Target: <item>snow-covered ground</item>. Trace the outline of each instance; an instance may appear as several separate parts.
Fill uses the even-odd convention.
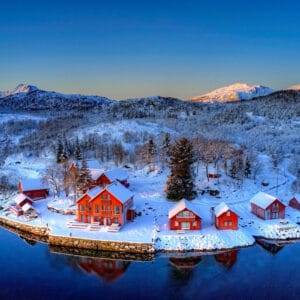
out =
[[[129,175],[130,188],[133,192],[136,210],[142,214],[127,224],[117,233],[107,232],[107,228],[103,226],[97,231],[92,231],[88,228],[82,229],[68,227],[68,223],[75,220],[76,216],[72,215],[62,215],[48,210],[47,206],[50,202],[57,208],[74,208],[72,199],[63,198],[54,201],[51,197],[49,199],[35,202],[34,205],[40,217],[28,223],[35,225],[49,225],[52,234],[69,236],[70,234],[74,237],[115,241],[142,242],[154,242],[157,250],[179,251],[184,250],[216,250],[253,245],[254,241],[253,236],[259,236],[271,239],[277,239],[300,238],[300,226],[296,224],[300,217],[300,212],[289,207],[286,211],[286,224],[282,224],[281,220],[273,220],[267,221],[259,219],[250,212],[249,200],[260,190],[275,196],[286,204],[293,195],[290,191],[290,186],[295,178],[285,171],[287,161],[282,164],[278,177],[272,170],[268,157],[262,156],[261,160],[264,164],[264,168],[255,181],[251,179],[245,179],[243,183],[239,185],[224,174],[218,179],[212,179],[208,182],[205,176],[205,170],[201,168],[196,180],[196,185],[199,190],[212,189],[217,189],[221,192],[218,197],[210,196],[209,193],[200,194],[192,202],[201,211],[202,225],[201,231],[193,231],[182,234],[169,230],[168,219],[168,212],[176,203],[166,200],[164,193],[165,184],[169,171],[148,173],[144,170],[130,170]],[[238,230],[217,230],[211,222],[210,208],[223,201],[226,202],[240,217]],[[36,159],[26,163],[19,157],[21,161],[18,165],[13,164],[15,158],[6,162],[6,166],[27,172],[26,174],[36,178],[45,165],[45,160]],[[6,217],[26,222],[22,217],[17,218],[12,213]],[[269,186],[262,186],[262,181],[268,182]]]

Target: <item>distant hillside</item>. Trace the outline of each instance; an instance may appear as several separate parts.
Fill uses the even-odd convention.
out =
[[[245,83],[236,83],[231,85],[220,88],[208,93],[188,99],[186,100],[194,102],[211,103],[218,102],[222,103],[229,102],[251,99],[255,97],[264,96],[273,93],[274,91],[273,89],[259,85],[253,85],[251,86]]]
[[[86,109],[96,107],[103,104],[109,104],[115,101],[105,97],[97,96],[89,96],[77,94],[65,94],[59,93],[52,91],[46,91],[39,89],[36,86],[20,84],[13,90],[0,93],[0,108],[14,109],[35,110],[54,110],[63,109],[67,110],[72,109]]]

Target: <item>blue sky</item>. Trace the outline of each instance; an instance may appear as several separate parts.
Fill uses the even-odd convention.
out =
[[[19,83],[30,83],[44,89],[70,93],[96,94],[118,99],[154,95],[172,96],[182,98],[191,97],[234,82],[246,82],[252,84],[262,84],[278,89],[300,83],[300,21],[299,14],[300,4],[295,1],[203,1],[199,0],[171,1],[75,1],[11,1],[1,2],[0,33],[0,90],[11,89]]]

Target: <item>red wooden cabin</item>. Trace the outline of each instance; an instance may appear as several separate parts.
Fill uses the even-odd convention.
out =
[[[79,260],[79,265],[85,272],[90,273],[94,273],[98,275],[100,277],[106,282],[111,282],[116,280],[122,276],[130,265],[130,262],[126,261],[106,259],[99,259],[84,257],[80,257]]]
[[[282,202],[275,198],[275,197],[263,192],[259,192],[250,200],[251,208],[251,212],[260,218],[267,220],[274,219],[281,219],[285,218],[285,206]]]
[[[127,172],[125,170],[118,168],[120,169],[114,169],[107,171],[104,172],[100,177],[98,181],[98,185],[102,185],[104,187],[108,184],[110,184],[115,181],[117,181],[121,183],[124,186],[128,188],[129,187],[128,178]]]
[[[49,194],[49,189],[45,184],[44,185],[40,179],[25,179],[27,180],[20,181],[18,185],[19,192],[24,194],[29,197],[33,200],[35,200],[47,198],[47,197]]]
[[[9,207],[9,208],[12,212],[18,216],[23,215],[24,213],[24,209],[22,209],[25,205],[25,209],[26,211],[29,204],[30,206],[33,204],[33,200],[25,194],[19,193],[14,199],[14,204],[11,204]],[[28,204],[26,207],[25,204]]]
[[[98,222],[102,225],[118,224],[122,227],[128,220],[132,220],[134,216],[133,201],[133,195],[131,191],[130,191],[118,182],[113,182],[112,184],[108,185],[103,189],[102,187],[96,187],[88,191],[77,200],[78,209],[77,210],[77,220],[80,222],[87,223]]]
[[[201,219],[199,215],[198,208],[193,205],[189,202],[187,200],[183,199],[177,204],[169,211],[169,219],[170,229],[173,230],[200,230],[201,228]]]
[[[298,201],[296,197],[293,197],[289,202],[289,206],[294,208],[298,210],[300,210],[300,202]]]
[[[239,216],[234,212],[223,202],[213,208],[214,216],[214,222],[217,229],[222,230],[226,229],[237,230],[238,228],[238,222]]]

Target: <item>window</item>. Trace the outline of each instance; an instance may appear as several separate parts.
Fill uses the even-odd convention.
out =
[[[227,211],[226,214],[226,216],[230,216],[230,211]]]
[[[274,208],[278,208],[279,207],[279,203],[277,202],[276,201],[273,205]]]
[[[120,214],[120,206],[114,206],[114,214]]]
[[[95,213],[99,213],[99,205],[95,205]]]
[[[228,226],[228,222],[226,221],[225,220],[223,224],[225,228],[226,227]]]
[[[186,210],[183,211],[177,214],[179,215],[176,215],[180,218],[193,218],[194,216],[194,214],[193,213]]]
[[[118,224],[118,218],[114,218],[113,221],[115,224]]]
[[[232,226],[232,221],[228,221],[228,226]]]
[[[80,205],[80,211],[84,211],[84,206],[82,205]]]
[[[195,220],[192,225],[194,226],[192,227],[196,227],[197,226],[197,222]]]
[[[175,221],[174,224],[174,226],[178,227],[179,224],[178,221]]]

